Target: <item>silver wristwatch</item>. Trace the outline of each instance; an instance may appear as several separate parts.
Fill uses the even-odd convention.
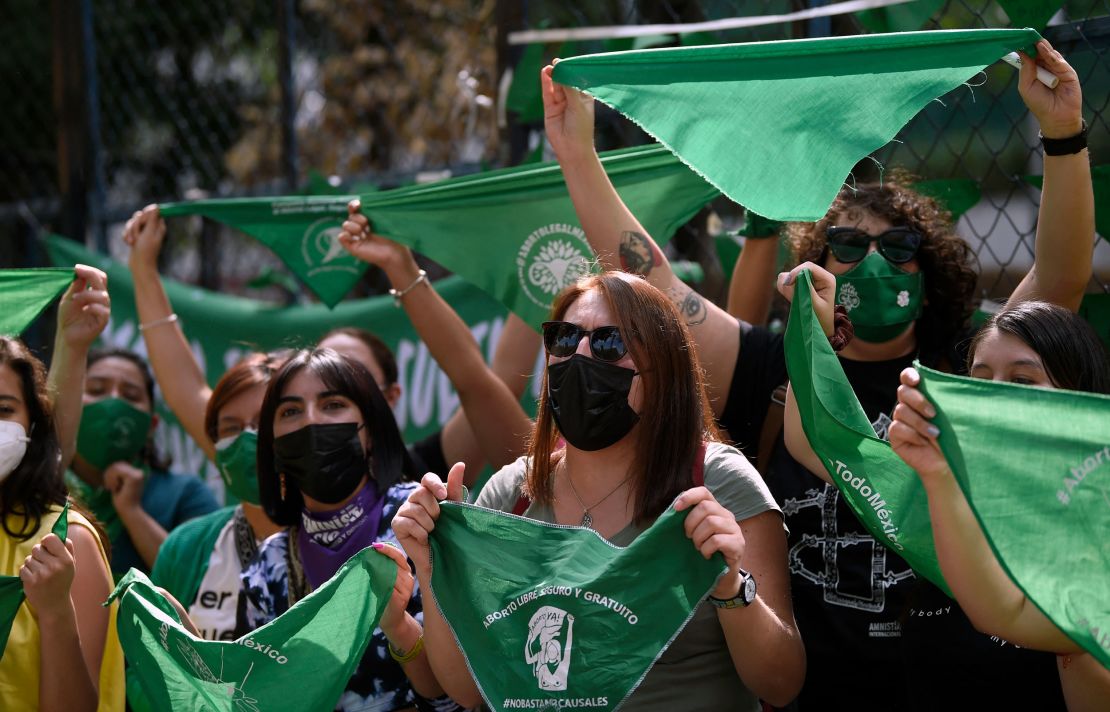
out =
[[[719,599],[712,596],[708,597],[709,602],[717,608],[726,609],[745,607],[751,604],[755,599],[757,594],[756,589],[756,582],[753,576],[748,572],[739,567],[738,572],[741,578],[739,591],[736,596],[730,599]]]

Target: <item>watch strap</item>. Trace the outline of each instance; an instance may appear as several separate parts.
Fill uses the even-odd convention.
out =
[[[1085,120],[1083,120],[1081,132],[1073,136],[1059,139],[1049,138],[1040,135],[1040,139],[1043,149],[1044,154],[1050,156],[1059,156],[1076,154],[1088,147],[1088,126]]]

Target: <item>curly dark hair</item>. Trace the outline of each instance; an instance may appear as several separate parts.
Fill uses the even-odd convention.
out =
[[[922,316],[917,320],[915,331],[923,360],[932,352],[939,358],[948,357],[957,338],[966,328],[975,307],[974,297],[978,274],[976,257],[968,244],[954,232],[951,214],[932,198],[918,193],[909,187],[912,177],[907,173],[897,172],[886,182],[863,184],[842,189],[824,217],[813,223],[791,223],[787,225],[786,234],[797,264],[808,261],[822,265],[828,254],[826,230],[840,216],[852,219],[864,210],[895,225],[911,227],[923,236],[917,259],[924,276],[925,302]]]

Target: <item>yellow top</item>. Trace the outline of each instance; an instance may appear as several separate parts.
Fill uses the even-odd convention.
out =
[[[40,642],[37,621],[25,600],[16,615],[0,665],[0,710],[39,710],[40,658]],[[110,608],[107,633],[100,671],[98,712],[123,712],[125,693],[123,653],[118,638],[116,624],[117,604],[113,603]],[[36,544],[51,531],[62,509],[55,506],[42,520],[38,531],[26,541],[16,541],[0,527],[0,575],[17,576],[24,561]],[[97,542],[103,560],[108,591],[113,587],[107,555],[94,528],[82,514],[71,509],[68,515],[68,526],[82,526],[89,531]],[[22,517],[9,517],[9,526],[15,530],[22,522]]]

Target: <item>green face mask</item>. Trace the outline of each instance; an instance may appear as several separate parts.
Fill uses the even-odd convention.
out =
[[[87,463],[101,470],[116,462],[123,461],[133,463],[147,441],[153,415],[137,408],[126,401],[116,398],[107,398],[84,406],[77,441],[77,452]]]
[[[854,327],[856,338],[872,343],[883,343],[901,334],[922,313],[923,291],[923,274],[919,272],[910,274],[891,263],[878,252],[872,252],[849,271],[836,277],[837,286],[836,303],[845,306]]]
[[[260,499],[256,466],[258,434],[254,431],[246,430],[235,436],[221,439],[216,445],[216,464],[228,491],[242,502],[259,505]]]

